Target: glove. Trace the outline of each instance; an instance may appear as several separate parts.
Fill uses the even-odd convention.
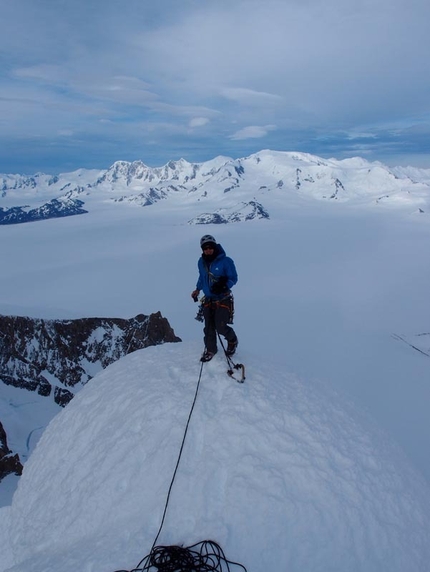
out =
[[[227,285],[227,277],[223,276],[221,277],[220,277],[218,281],[214,283],[211,287],[211,292],[214,294],[221,294],[227,291],[228,290]]]
[[[193,298],[194,302],[197,302],[198,300],[199,290],[194,290],[191,294],[192,300]]]

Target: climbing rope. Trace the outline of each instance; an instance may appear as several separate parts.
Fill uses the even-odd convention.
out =
[[[187,547],[179,546],[160,546],[153,548],[150,554],[143,559],[136,569],[128,571],[116,571],[119,572],[150,572],[154,571],[161,572],[230,572],[230,566],[240,567],[245,572],[247,572],[246,568],[239,563],[228,560],[220,546],[214,541],[206,540]]]
[[[245,366],[242,364],[234,362],[227,352],[222,339],[219,333],[217,332],[218,339],[223,349],[226,360],[229,368],[227,372],[228,375],[239,383],[243,383],[245,379]],[[240,372],[237,376],[234,371],[236,370]]]
[[[200,367],[200,371],[196,389],[192,405],[189,414],[185,429],[184,434],[179,453],[177,461],[173,474],[169,488],[167,496],[163,514],[160,526],[152,546],[151,553],[154,548],[159,537],[163,526],[167,510],[171,492],[181,458],[186,438],[192,415],[197,398],[198,393],[201,381],[202,374],[203,368],[203,362]]]
[[[171,493],[180,462],[187,434],[198,393],[201,381],[204,362],[202,362],[193,402],[189,413],[178,457],[168,491],[160,526],[149,554],[140,561],[136,568],[129,570],[118,570],[114,572],[230,572],[230,566],[239,566],[244,572],[248,572],[242,564],[227,560],[221,547],[214,541],[206,540],[187,547],[179,546],[156,546],[164,524]]]

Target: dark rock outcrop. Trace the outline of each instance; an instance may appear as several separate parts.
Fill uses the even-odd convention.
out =
[[[174,333],[167,320],[159,312],[146,316],[141,314],[131,319],[109,318],[85,318],[73,320],[47,320],[13,316],[0,316],[0,381],[6,384],[38,393],[43,396],[52,396],[57,404],[64,406],[72,399],[75,392],[92,378],[97,371],[104,368],[125,355],[148,346],[181,341]]]
[[[224,224],[240,222],[256,219],[270,219],[269,214],[263,206],[263,205],[254,200],[247,202],[243,202],[228,210],[226,209],[220,209],[213,213],[204,213],[188,221],[188,224],[192,225],[197,224]]]
[[[20,475],[22,474],[23,467],[19,458],[19,454],[13,454],[13,452],[9,450],[7,442],[7,438],[6,433],[0,421],[0,481],[7,476],[11,474]]]
[[[36,208],[30,209],[21,206],[5,209],[0,207],[0,225],[6,225],[46,220],[52,218],[59,218],[88,213],[83,207],[84,202],[77,199],[70,199],[62,197],[58,199],[55,198],[41,206]]]

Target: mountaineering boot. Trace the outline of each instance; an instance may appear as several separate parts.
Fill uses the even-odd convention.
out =
[[[206,349],[205,349],[200,360],[202,362],[207,362],[211,360],[217,352],[211,352]]]
[[[233,341],[229,341],[228,344],[226,352],[226,355],[229,357],[235,354],[237,346],[238,346],[238,340],[237,338]]]

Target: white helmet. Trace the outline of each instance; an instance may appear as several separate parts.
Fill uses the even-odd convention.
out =
[[[206,244],[211,243],[215,246],[216,244],[216,240],[213,236],[209,235],[205,235],[201,238],[200,242],[200,246],[202,247]]]

